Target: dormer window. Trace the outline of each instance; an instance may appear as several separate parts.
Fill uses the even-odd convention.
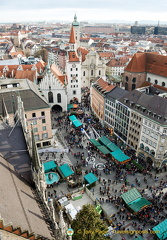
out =
[[[124,98],[124,102],[127,103],[128,101],[128,99],[126,98]]]

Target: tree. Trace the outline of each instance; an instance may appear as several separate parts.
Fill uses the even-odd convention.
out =
[[[88,240],[101,240],[108,239],[103,235],[107,233],[107,226],[104,221],[100,219],[100,215],[93,205],[89,204],[86,205],[84,205],[81,210],[77,213],[76,217],[72,222],[72,227],[74,230],[73,240],[79,240],[77,239]]]

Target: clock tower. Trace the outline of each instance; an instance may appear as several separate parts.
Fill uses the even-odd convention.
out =
[[[77,49],[76,39],[75,35],[74,26],[72,25],[70,36],[69,44],[69,48],[68,55],[66,63],[66,73],[68,81],[67,88],[67,98],[68,104],[75,103],[80,103],[81,101],[81,58],[82,57],[78,56]]]

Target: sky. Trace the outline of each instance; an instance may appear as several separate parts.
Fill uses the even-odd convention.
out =
[[[22,0],[0,0],[0,22],[2,23],[13,22],[11,23],[18,22],[51,21],[58,20],[63,22],[67,21],[72,23],[75,13],[79,22],[83,21],[102,22],[110,22],[116,20],[130,21],[131,22],[145,20],[151,20],[159,22],[167,21],[167,0],[102,0],[28,0],[30,1]]]

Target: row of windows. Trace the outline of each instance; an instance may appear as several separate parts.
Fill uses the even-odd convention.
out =
[[[141,117],[140,117],[137,115],[133,113],[130,115],[135,118],[140,121],[141,121]]]
[[[71,80],[71,83],[75,83],[76,82],[77,84],[78,80],[76,78],[75,80]]]
[[[155,148],[156,148],[157,144],[151,140],[147,138],[146,139],[143,135],[142,140],[142,141],[151,146]]]
[[[139,138],[138,140],[138,137],[133,136],[135,135],[129,134],[129,138],[130,137],[133,139],[135,139],[133,140],[138,142]]]
[[[35,134],[35,132],[38,132],[38,128],[36,127],[33,129]],[[48,130],[47,129],[46,126],[43,126],[42,129],[44,131]]]
[[[109,124],[113,126],[114,126],[114,121],[112,119],[105,116],[105,121]]]
[[[32,123],[33,125],[37,125],[37,120],[33,120]],[[46,123],[46,120],[45,119],[41,119],[42,123],[42,124]],[[27,124],[28,126],[28,121]]]
[[[94,72],[95,71],[91,70],[91,76],[93,76]],[[101,70],[99,70],[99,77],[101,74]],[[85,76],[85,71],[83,71],[83,76]]]
[[[158,84],[158,80],[156,79],[155,78],[154,83],[157,85],[161,85],[159,84]],[[163,83],[162,81],[161,86],[165,87],[166,83],[164,81]],[[146,79],[149,81],[147,82],[151,82],[151,78]]]
[[[144,133],[157,140],[158,138],[158,134],[157,134],[149,129],[145,128],[143,128],[143,133]]]
[[[53,92],[49,91],[51,92],[48,92],[48,101],[49,103],[53,103],[54,101],[54,99]],[[57,103],[61,103],[61,95],[59,92],[57,95]]]
[[[41,113],[41,116],[45,116],[45,112],[43,110]],[[32,113],[32,117],[36,117],[36,113]],[[25,115],[25,118],[27,118],[27,115]]]
[[[47,139],[48,137],[48,133],[43,133],[42,135],[42,139]],[[35,135],[34,136],[36,141],[39,141],[40,139],[40,138],[39,134]]]
[[[147,120],[145,120],[144,124],[150,127],[152,127],[152,128],[157,130],[158,132],[160,130],[160,126],[157,126],[153,123]]]
[[[72,71],[75,69],[71,68],[71,72]],[[75,68],[76,71],[78,71],[78,68]]]
[[[78,88],[78,85],[71,85],[71,88]]]

